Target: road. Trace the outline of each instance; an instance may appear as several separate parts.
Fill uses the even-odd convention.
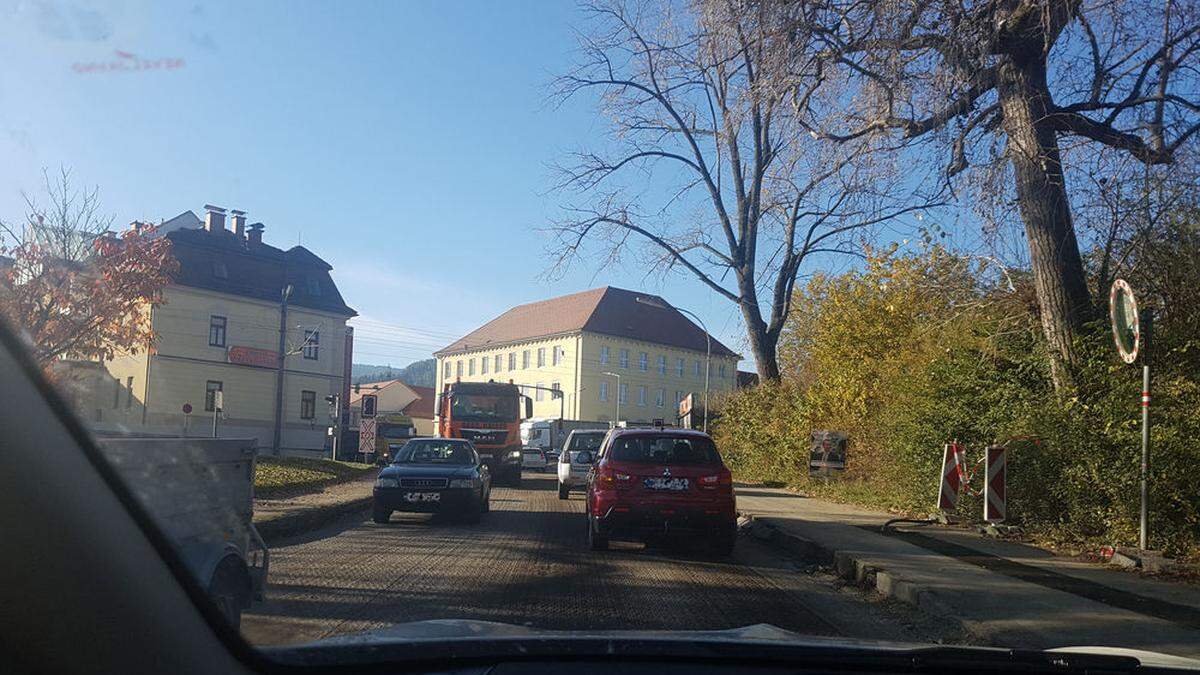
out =
[[[765,623],[808,634],[926,642],[954,637],[940,634],[937,623],[901,605],[882,601],[838,585],[833,577],[799,565],[752,539],[742,536],[732,559],[717,560],[696,551],[618,543],[605,553],[588,551],[581,493],[559,501],[554,476],[527,472],[521,489],[497,487],[492,492],[492,511],[477,525],[449,522],[419,514],[394,514],[385,526],[358,518],[273,549],[267,601],[252,608],[243,620],[243,634],[255,644],[292,644],[426,619],[467,618],[526,625],[549,629],[718,629]]]

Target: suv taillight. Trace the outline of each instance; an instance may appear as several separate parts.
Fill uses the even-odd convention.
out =
[[[721,492],[732,492],[732,476],[730,471],[725,467],[721,467],[717,474],[702,476],[697,480],[701,488],[707,490],[717,490]]]
[[[597,470],[596,476],[598,482],[604,486],[613,486],[614,484],[619,488],[627,488],[631,483],[632,476],[621,472],[615,471],[611,468],[605,465],[601,465]]]

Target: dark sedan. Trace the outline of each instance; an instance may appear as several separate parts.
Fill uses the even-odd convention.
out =
[[[376,523],[387,523],[393,511],[403,511],[457,515],[471,522],[478,522],[484,512],[489,511],[491,477],[472,444],[467,440],[442,438],[415,438],[407,442],[397,453],[391,464],[381,471],[375,483],[373,505],[373,518]]]

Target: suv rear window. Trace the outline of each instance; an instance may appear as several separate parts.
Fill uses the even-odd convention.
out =
[[[568,450],[575,451],[585,450],[596,451],[600,446],[606,434],[604,433],[577,433],[572,435],[569,445]]]
[[[696,465],[721,464],[721,459],[711,439],[703,437],[664,435],[639,435],[617,438],[612,445],[610,451],[612,460],[622,462],[683,465]]]

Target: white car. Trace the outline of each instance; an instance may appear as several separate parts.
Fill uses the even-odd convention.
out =
[[[565,441],[563,449],[560,454],[558,465],[558,497],[564,500],[569,498],[569,493],[572,488],[579,488],[586,487],[586,480],[591,467],[590,463],[580,463],[575,461],[579,452],[587,450],[594,455],[599,450],[608,430],[576,430],[571,432]]]
[[[522,467],[525,469],[534,469],[540,471],[545,471],[549,465],[545,453],[539,448],[527,447],[522,450]]]

